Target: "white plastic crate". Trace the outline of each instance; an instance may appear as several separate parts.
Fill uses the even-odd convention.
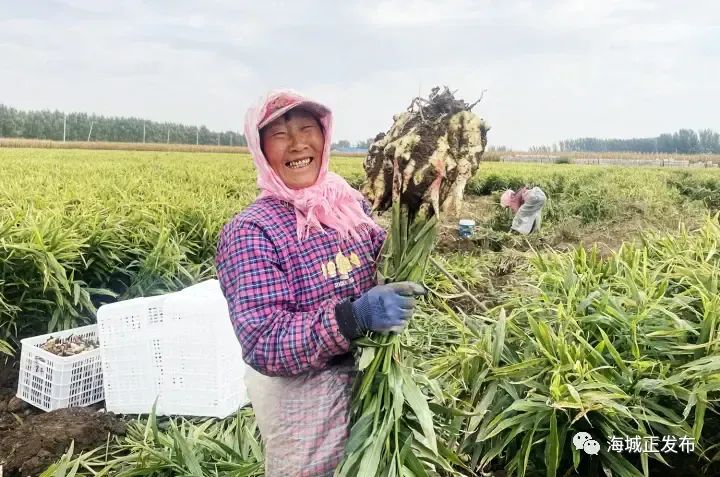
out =
[[[136,414],[149,413],[157,398],[156,414],[161,415],[176,415],[226,417],[249,402],[244,384],[245,364],[242,358],[242,351],[230,321],[227,304],[217,280],[209,280],[177,292],[154,297],[138,298],[101,306],[97,314],[104,380],[106,409],[115,413]]]
[[[97,325],[90,325],[58,332],[33,337],[20,340],[22,345],[19,374],[17,397],[45,411],[50,411],[63,408],[86,406],[103,400],[103,378],[99,349],[89,350],[73,356],[62,357],[38,347],[50,338],[66,338],[73,335],[89,339],[97,339]]]

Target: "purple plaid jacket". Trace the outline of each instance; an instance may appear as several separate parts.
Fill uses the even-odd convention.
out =
[[[375,264],[386,234],[363,225],[359,231],[362,240],[342,242],[334,230],[314,231],[302,243],[297,239],[295,211],[292,205],[275,198],[267,197],[258,200],[232,219],[223,229],[218,242],[216,260],[218,278],[229,307],[230,316],[242,348],[245,361],[256,370],[268,376],[289,376],[326,368],[333,358],[347,353],[351,342],[335,315],[335,307],[346,298],[356,298],[375,285]]]

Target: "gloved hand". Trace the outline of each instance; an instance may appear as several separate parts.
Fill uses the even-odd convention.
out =
[[[392,331],[399,332],[404,328],[411,317],[415,306],[415,297],[425,295],[425,289],[417,283],[407,281],[375,286],[352,303],[352,310],[360,330],[365,331],[385,332]]]

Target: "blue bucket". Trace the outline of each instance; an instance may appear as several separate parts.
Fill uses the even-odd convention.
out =
[[[463,219],[459,221],[458,228],[458,233],[460,237],[464,238],[468,238],[472,237],[474,233],[475,221],[470,219]]]

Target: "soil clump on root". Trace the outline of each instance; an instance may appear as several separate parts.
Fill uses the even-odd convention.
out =
[[[485,121],[470,110],[480,101],[470,104],[456,98],[446,86],[443,90],[436,86],[432,91],[428,99],[414,98],[406,112],[395,115],[393,124],[387,132],[378,134],[369,148],[364,164],[367,179],[362,190],[370,200],[374,210],[381,212],[389,209],[394,198],[407,206],[410,218],[420,211],[429,216],[441,210],[456,213],[460,211],[465,185],[477,170],[486,146],[489,127]]]

